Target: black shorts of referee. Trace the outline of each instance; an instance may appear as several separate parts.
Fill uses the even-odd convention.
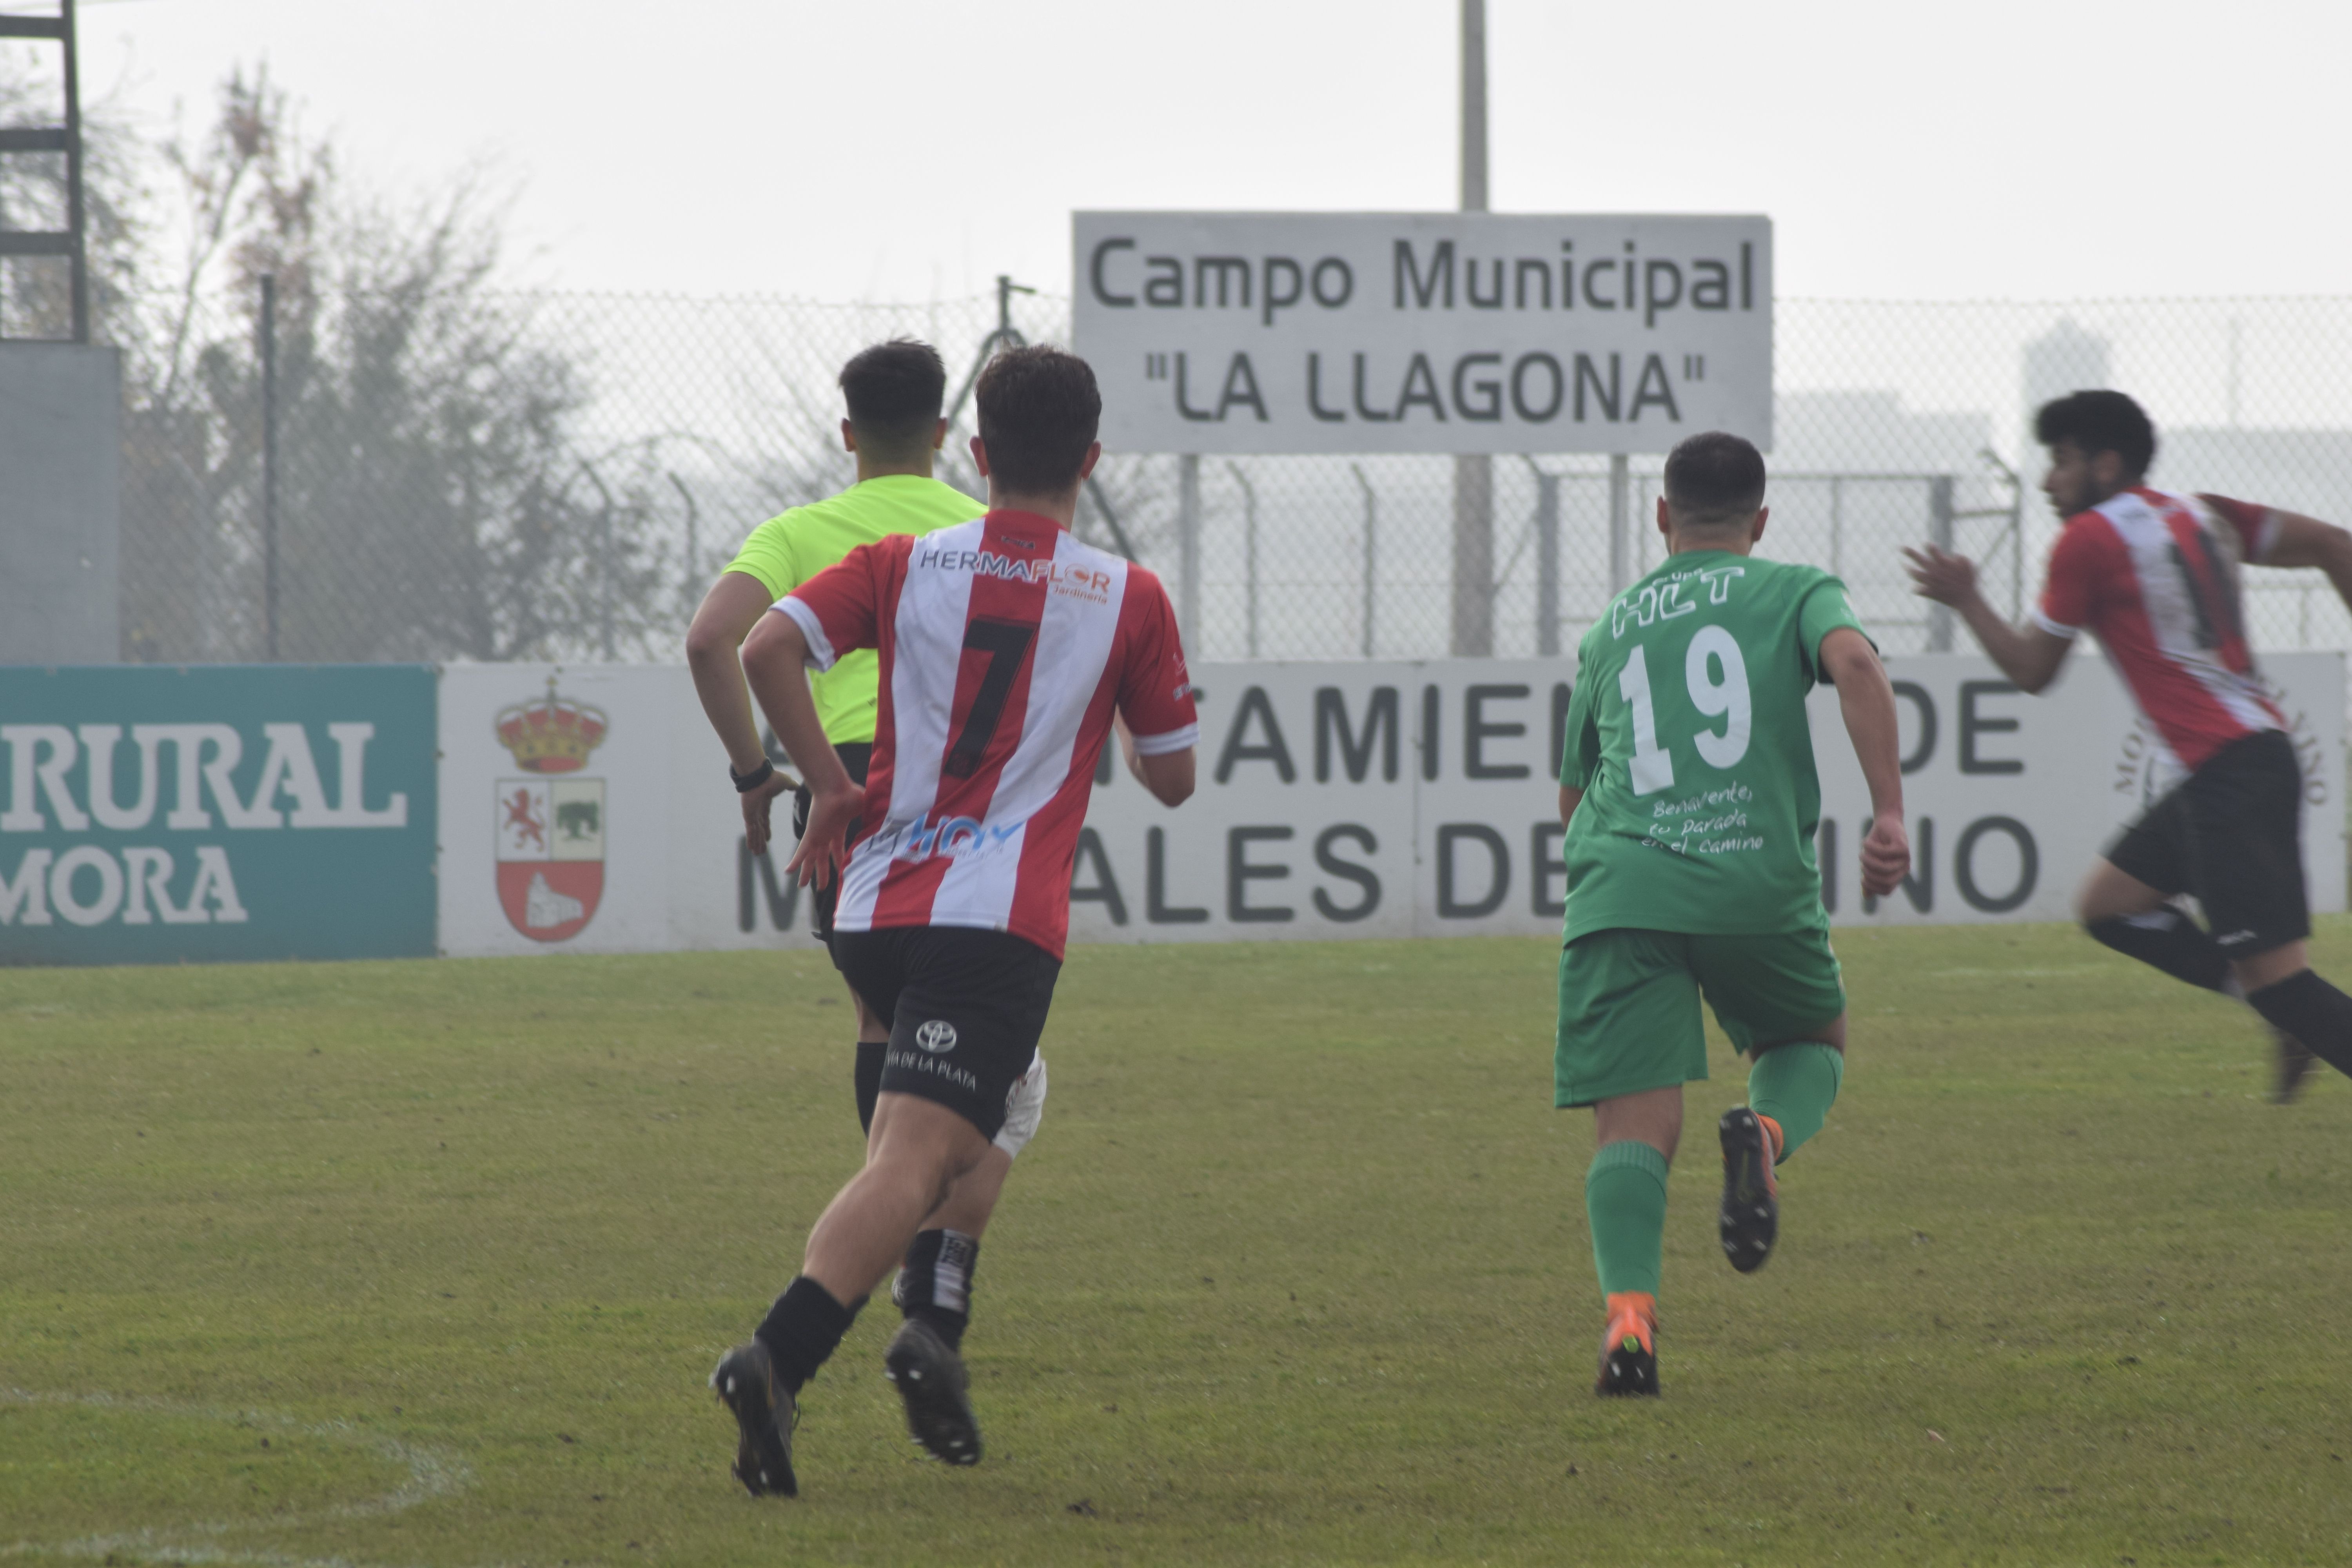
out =
[[[2215,943],[2232,961],[2250,958],[2307,938],[2311,931],[2299,834],[2305,780],[2292,742],[2285,734],[2273,729],[2243,737],[2225,746],[2154,804],[2111,844],[2105,857],[2116,868],[2166,895],[2192,894],[2201,904]]]
[[[839,895],[839,878],[837,870],[823,888],[812,888],[812,904],[815,923],[812,934],[831,949],[834,920]],[[862,786],[866,781],[873,750],[872,742],[850,742],[835,745],[836,754],[852,781]],[[804,784],[795,793],[792,822],[796,839],[804,836],[814,797]],[[853,821],[847,833],[854,842],[858,824]]]

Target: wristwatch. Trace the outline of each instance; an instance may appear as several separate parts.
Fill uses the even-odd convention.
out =
[[[738,794],[747,794],[761,787],[774,776],[776,771],[772,761],[763,758],[760,765],[748,774],[737,774],[730,762],[729,775]]]

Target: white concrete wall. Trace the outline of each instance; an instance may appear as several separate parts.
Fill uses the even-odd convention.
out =
[[[114,663],[120,658],[118,584],[121,426],[120,352],[65,343],[0,342],[0,664],[41,665]]]

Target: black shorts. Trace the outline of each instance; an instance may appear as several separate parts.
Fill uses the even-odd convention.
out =
[[[834,933],[831,943],[835,964],[850,985],[891,1029],[880,1090],[916,1095],[956,1110],[992,1141],[1003,1128],[1011,1089],[1034,1063],[1061,963],[1041,947],[1008,933],[975,928],[915,927]]]
[[[2200,901],[2216,943],[2233,960],[2253,956],[2308,937],[2311,929],[2299,839],[2304,782],[2293,744],[2282,731],[2267,731],[2232,742],[2156,802],[2109,847],[2105,857],[2117,869],[2166,894],[2189,893]]]
[[[833,921],[838,900],[838,872],[824,887],[811,887],[811,898],[814,924],[812,933],[820,942],[831,943]],[[854,783],[863,785],[866,781],[874,745],[869,742],[850,742],[835,746],[836,754]],[[795,839],[804,837],[813,797],[804,784],[795,792],[793,818]],[[854,840],[857,824],[853,821],[849,835]]]

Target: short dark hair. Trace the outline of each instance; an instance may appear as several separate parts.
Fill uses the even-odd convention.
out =
[[[946,376],[944,363],[934,347],[914,339],[898,338],[868,347],[850,358],[838,376],[851,425],[860,437],[884,447],[927,446],[942,410]]]
[[[2063,442],[2072,444],[2089,457],[2104,451],[2116,451],[2131,477],[2144,477],[2153,463],[2158,442],[2151,419],[2136,401],[2122,392],[2104,390],[2079,390],[2042,405],[2035,416],[2036,441],[2052,447]]]
[[[1694,435],[1680,442],[1668,456],[1664,471],[1664,496],[1679,525],[1703,527],[1724,525],[1755,513],[1761,506],[1767,487],[1764,458],[1752,442],[1719,430]]]
[[[1038,495],[1056,493],[1074,485],[1098,428],[1102,403],[1094,373],[1084,359],[1048,345],[1037,344],[1008,349],[989,361],[977,383],[977,421],[992,474],[1003,489],[1017,494]]]

